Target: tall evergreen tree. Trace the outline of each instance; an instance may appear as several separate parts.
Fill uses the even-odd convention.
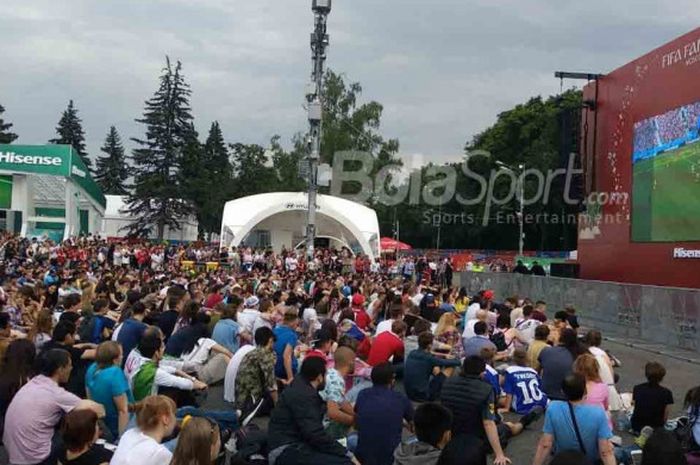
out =
[[[104,144],[101,150],[106,156],[97,158],[95,174],[95,179],[102,189],[105,194],[118,195],[126,195],[128,192],[126,186],[126,181],[129,175],[129,170],[126,160],[125,151],[119,133],[113,125],[106,137]]]
[[[7,123],[3,120],[2,115],[5,111],[4,107],[0,104],[0,143],[5,144],[10,144],[19,137],[15,134],[9,131],[13,125],[12,123]]]
[[[71,145],[77,152],[88,169],[92,169],[92,163],[86,151],[85,142],[85,134],[82,125],[82,121],[78,115],[78,111],[74,106],[74,101],[70,99],[67,109],[64,111],[56,129],[58,136],[48,142],[55,144],[60,144]]]
[[[159,87],[151,99],[145,102],[143,117],[135,121],[146,125],[146,134],[144,139],[132,138],[139,147],[133,151],[134,187],[127,200],[127,209],[132,216],[138,219],[128,229],[131,236],[146,236],[155,226],[158,240],[162,240],[166,226],[175,229],[180,228],[180,219],[191,213],[191,208],[182,199],[180,170],[182,166],[183,151],[191,134],[193,119],[189,102],[191,91],[181,72],[182,66],[179,60],[174,67],[166,56],[166,65],[159,80]]]

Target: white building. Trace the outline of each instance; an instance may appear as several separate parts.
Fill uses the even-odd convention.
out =
[[[307,193],[280,192],[255,195],[227,202],[224,209],[221,232],[221,246],[234,247],[245,245],[257,247],[272,247],[277,253],[283,248],[298,248],[304,245],[307,202]],[[358,203],[334,196],[318,195],[317,200],[316,229],[317,245],[336,247],[346,247],[354,253],[363,253],[373,258],[378,257],[380,252],[378,219],[375,211]]]
[[[114,238],[126,236],[125,228],[135,221],[126,210],[126,196],[106,195],[106,206],[101,228],[100,235],[107,238]],[[167,226],[165,227],[164,240],[181,242],[196,241],[198,237],[198,223],[195,217],[192,215],[188,217],[180,220],[181,229],[175,230],[170,230]],[[156,239],[156,227],[151,229],[151,237],[148,239]]]

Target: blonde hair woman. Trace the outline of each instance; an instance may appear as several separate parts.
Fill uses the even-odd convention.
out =
[[[161,444],[162,440],[171,435],[176,427],[176,406],[173,400],[165,396],[159,395],[147,397],[142,401],[132,405],[131,410],[136,413],[136,420],[137,428],[128,429],[121,438],[117,449],[109,465],[158,465],[169,464],[172,458],[171,452]]]
[[[178,441],[170,465],[211,465],[215,460],[219,454],[221,446],[220,434],[218,425],[207,418],[203,417],[187,418],[184,425],[178,436]]]
[[[435,332],[435,338],[440,343],[449,346],[453,355],[457,358],[463,358],[463,346],[461,340],[461,336],[456,326],[457,324],[457,316],[453,313],[449,312],[442,315],[439,320]]]

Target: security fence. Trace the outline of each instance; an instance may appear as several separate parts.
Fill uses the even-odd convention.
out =
[[[549,313],[562,309],[568,304],[573,304],[583,325],[597,328],[609,335],[637,339],[641,341],[700,352],[700,335],[697,330],[700,325],[700,290],[639,285],[503,273],[486,273],[462,272],[455,275],[456,284],[463,286],[472,294],[484,289],[493,289],[499,299],[514,295],[547,301]]]

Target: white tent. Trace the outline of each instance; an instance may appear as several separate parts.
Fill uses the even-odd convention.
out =
[[[100,233],[102,237],[112,238],[125,237],[126,233],[125,228],[137,220],[130,216],[126,208],[126,196],[110,195],[106,195],[106,206]],[[166,225],[164,235],[164,240],[183,242],[197,241],[198,236],[198,223],[194,214],[188,217],[180,219],[180,229],[176,230],[171,230]],[[151,231],[151,235],[150,239],[155,239],[156,230],[154,226]]]
[[[271,247],[278,252],[284,247],[288,249],[295,248],[303,244],[305,233],[307,198],[306,193],[281,192],[255,195],[227,202],[224,209],[221,233],[221,245],[229,247],[244,245]],[[324,195],[317,195],[316,237],[327,241],[330,245],[336,247],[342,246],[347,247],[354,253],[364,253],[372,259],[379,256],[379,227],[376,211],[362,205],[342,198]]]

